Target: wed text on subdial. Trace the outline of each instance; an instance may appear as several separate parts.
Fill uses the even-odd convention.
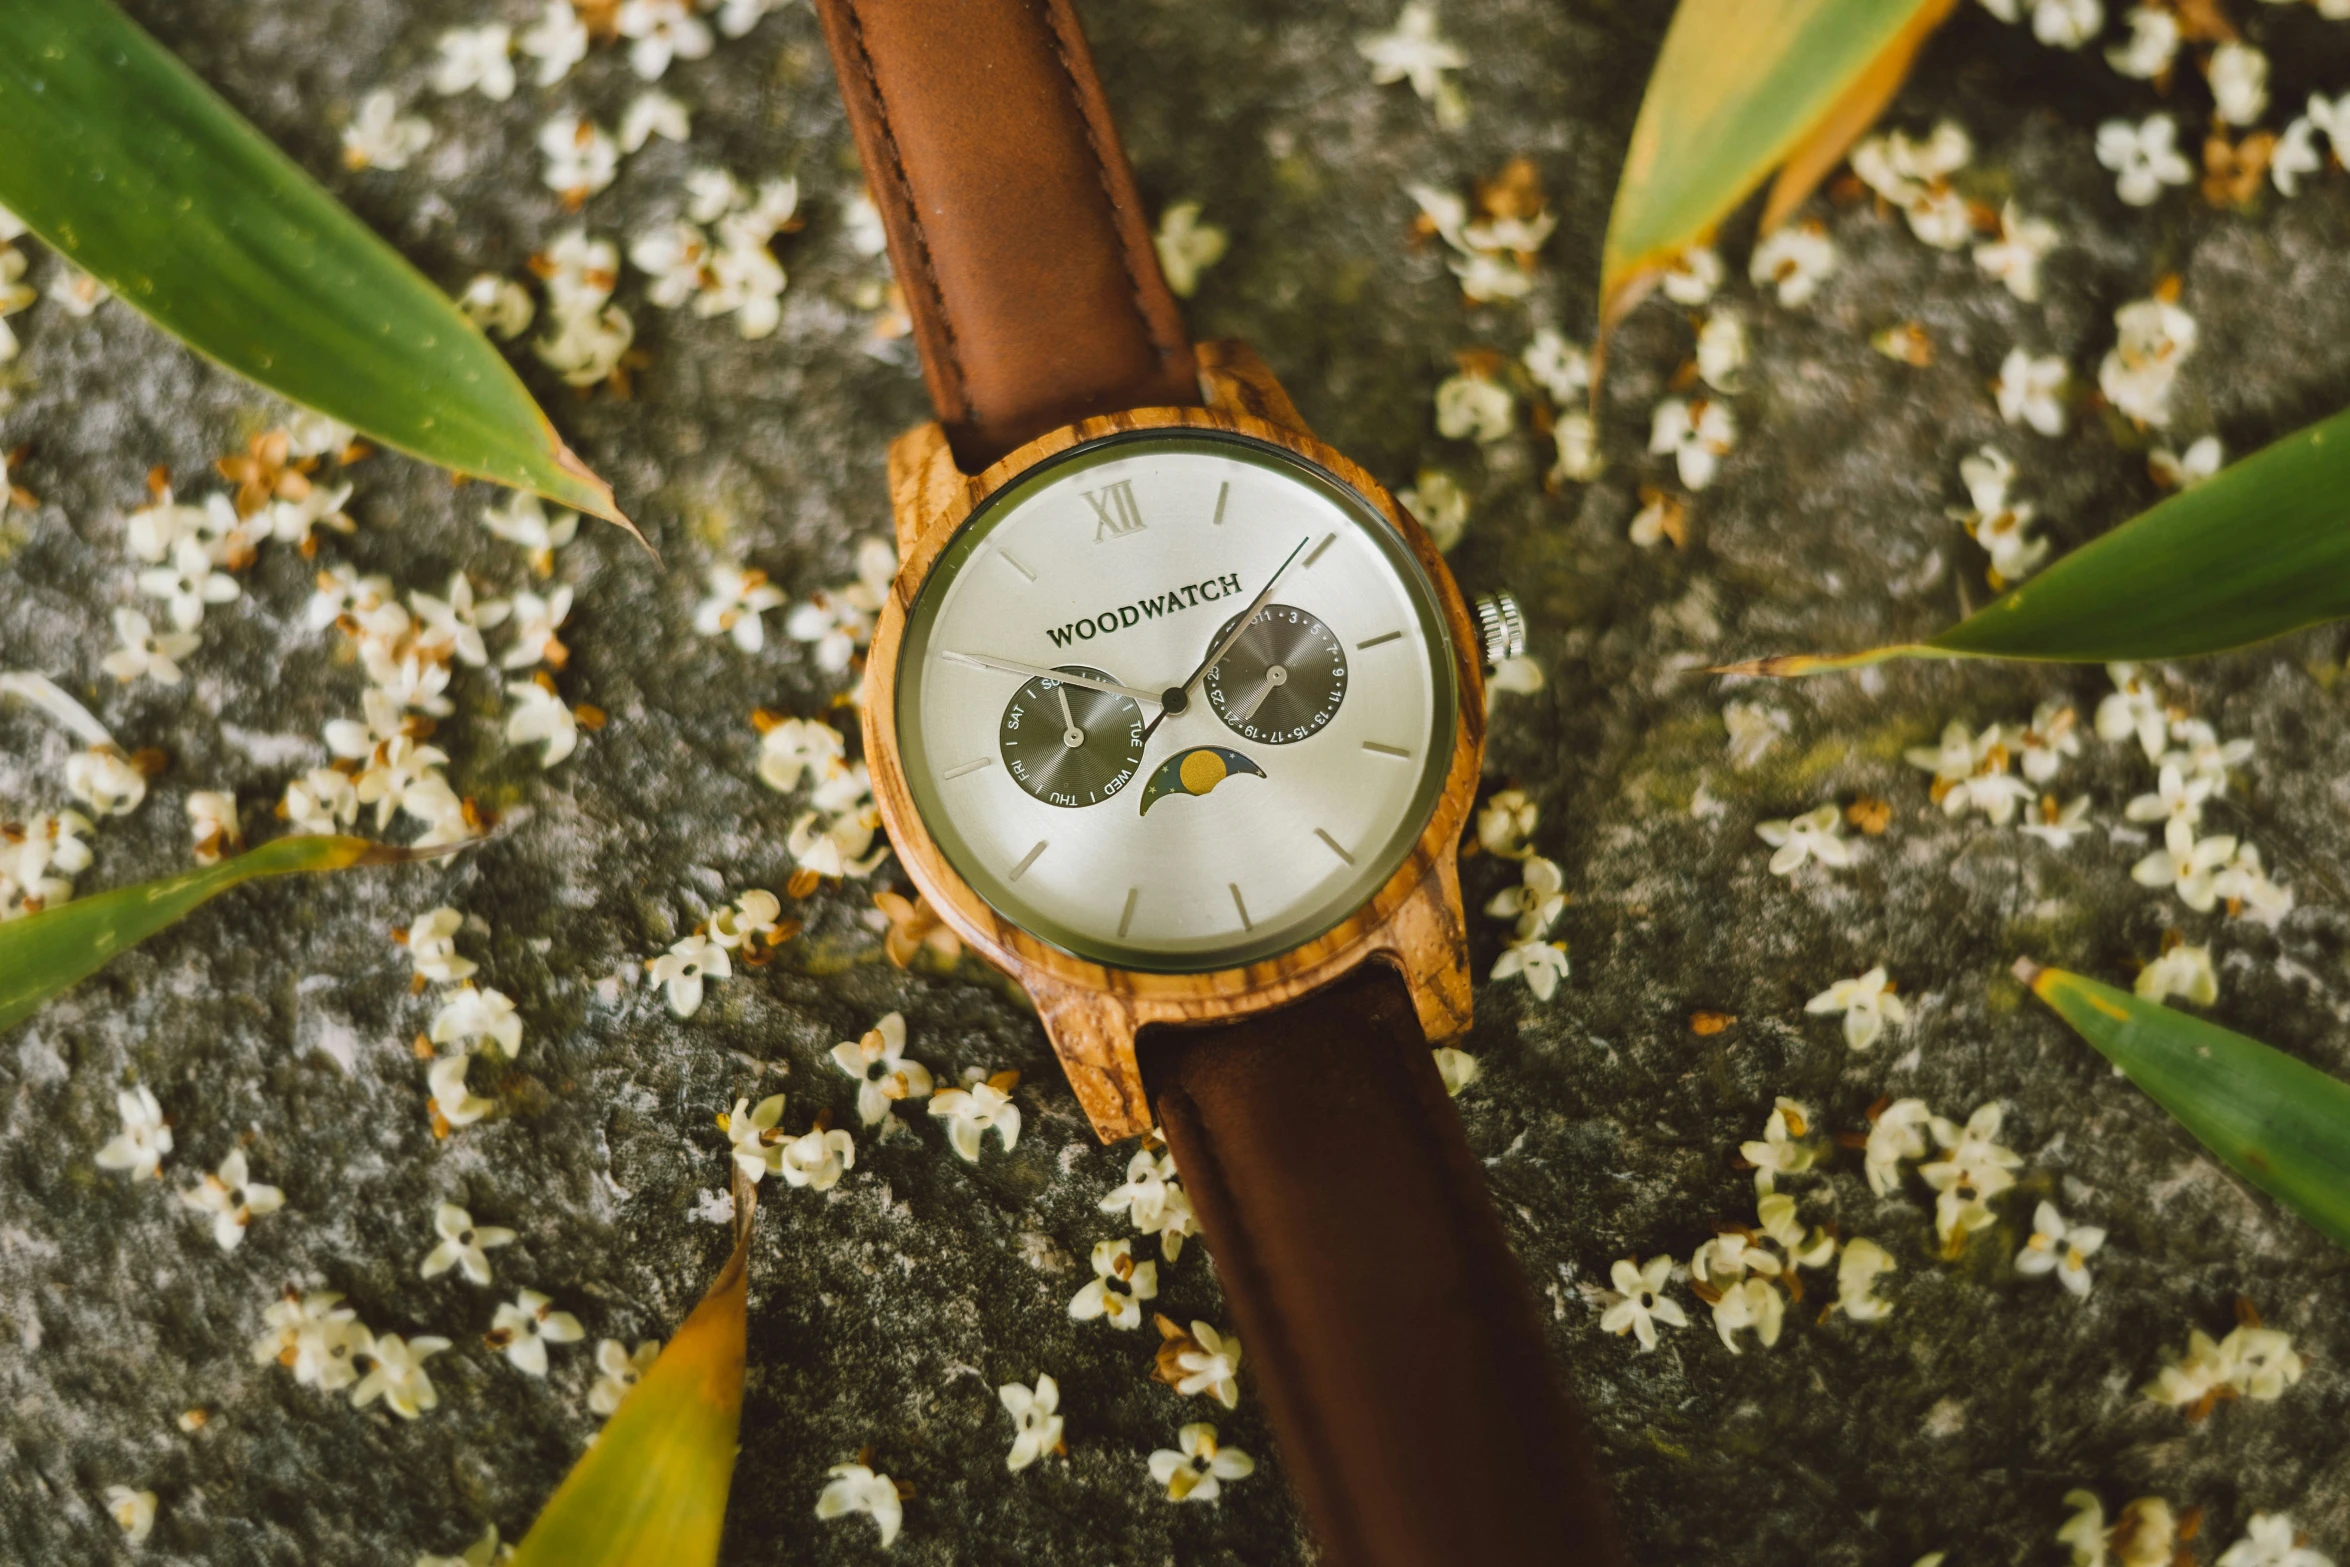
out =
[[[1348,670],[1342,643],[1317,616],[1291,605],[1268,604],[1203,678],[1202,688],[1207,700],[1228,728],[1245,739],[1267,744],[1287,744],[1306,739],[1326,726],[1338,711],[1346,691]],[[1229,633],[1232,622],[1228,621],[1218,638]]]
[[[1023,790],[1046,804],[1072,808],[1094,805],[1118,793],[1135,776],[1143,751],[1144,722],[1140,706],[1127,697],[1037,676],[1024,683],[1007,703],[999,724],[999,750],[1006,769]],[[1114,679],[1099,669],[1074,664],[1060,667],[1065,673],[1106,681]]]

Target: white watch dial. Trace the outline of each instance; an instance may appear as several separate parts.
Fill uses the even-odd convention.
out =
[[[1281,953],[1329,929],[1376,893],[1423,830],[1449,768],[1457,718],[1453,655],[1437,595],[1404,540],[1368,501],[1332,476],[1273,445],[1239,437],[1183,432],[1108,438],[1046,463],[988,500],[943,552],[916,600],[901,648],[896,689],[899,751],[922,819],[953,868],[1006,920],[1076,955],[1134,970],[1191,971],[1234,966]]]

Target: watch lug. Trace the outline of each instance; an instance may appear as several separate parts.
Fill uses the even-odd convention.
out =
[[[1413,894],[1397,907],[1384,926],[1381,957],[1399,971],[1406,984],[1425,1035],[1433,1045],[1466,1033],[1473,1016],[1471,979],[1467,959],[1468,948],[1456,856],[1448,853],[1439,857]]]
[[[888,452],[887,473],[898,553],[901,563],[910,558],[931,521],[967,500],[970,480],[957,467],[943,427],[934,420],[905,431],[891,442]]]
[[[1253,416],[1311,438],[1312,434],[1288,394],[1253,348],[1238,339],[1195,344],[1201,391],[1208,408],[1222,413]]]
[[[1155,1120],[1148,1106],[1135,1047],[1137,1020],[1117,994],[1058,986],[1029,975],[1022,978],[1048,1038],[1089,1121],[1105,1144],[1150,1132]]]

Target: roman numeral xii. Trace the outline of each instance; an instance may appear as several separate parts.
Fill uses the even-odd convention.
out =
[[[1080,492],[1091,505],[1097,519],[1096,542],[1141,531],[1145,526],[1129,480],[1119,480],[1093,492]]]

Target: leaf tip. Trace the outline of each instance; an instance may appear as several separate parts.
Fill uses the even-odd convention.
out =
[[[2051,971],[2027,957],[2019,957],[2012,966],[2011,971],[2016,979],[2036,993],[2040,992],[2040,980]]]
[[[659,552],[637,526],[619,507],[610,485],[561,440],[555,438],[553,457],[558,468],[576,482],[576,494],[562,498],[579,509],[617,526],[628,533],[658,561]]]

